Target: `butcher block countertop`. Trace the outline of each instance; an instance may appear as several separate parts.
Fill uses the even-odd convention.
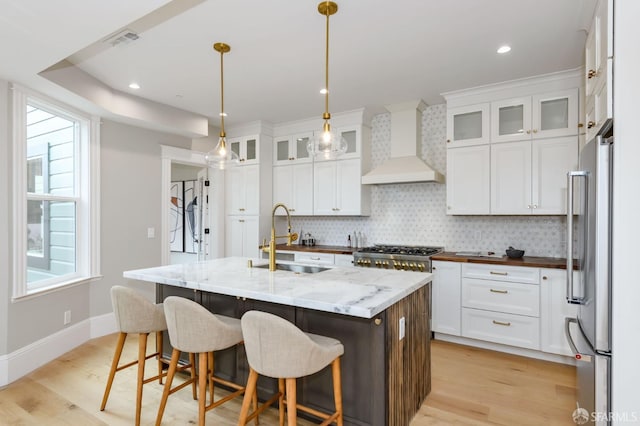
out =
[[[286,244],[279,244],[275,247],[279,251],[290,251],[307,252],[351,255],[358,250],[357,248],[342,246],[319,245],[309,246],[300,245],[295,243],[288,247]]]
[[[566,269],[566,258],[561,258],[525,256],[519,259],[514,259],[510,258],[505,255],[498,257],[494,255],[488,256],[464,256],[458,255],[454,252],[444,252],[439,254],[432,256],[432,260],[437,261],[448,261],[466,263],[477,263],[514,266],[547,268]]]

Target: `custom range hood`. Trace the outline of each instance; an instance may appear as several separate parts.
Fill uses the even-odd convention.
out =
[[[391,114],[391,156],[384,163],[363,176],[361,180],[362,184],[387,184],[421,182],[444,182],[444,176],[425,163],[420,157],[421,153],[422,135],[421,129],[422,113],[427,106],[423,101],[419,100],[398,104],[389,105],[385,107]]]

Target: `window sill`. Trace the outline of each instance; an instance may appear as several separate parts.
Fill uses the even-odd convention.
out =
[[[44,295],[50,294],[59,291],[64,290],[81,285],[100,280],[104,277],[101,275],[96,275],[94,276],[78,278],[73,280],[43,288],[35,290],[22,296],[12,297],[12,303],[28,300]]]

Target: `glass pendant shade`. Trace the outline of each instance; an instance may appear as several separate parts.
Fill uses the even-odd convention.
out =
[[[307,148],[309,154],[317,159],[334,159],[345,153],[347,150],[348,145],[346,140],[342,137],[340,133],[337,133],[332,130],[329,123],[325,122],[322,132],[308,143]]]
[[[209,167],[214,167],[223,170],[230,166],[235,165],[239,163],[239,157],[228,145],[224,136],[221,136],[216,147],[205,155],[205,159]]]

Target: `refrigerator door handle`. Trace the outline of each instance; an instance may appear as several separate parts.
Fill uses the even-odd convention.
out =
[[[573,219],[574,211],[573,207],[574,189],[574,177],[581,177],[585,178],[585,182],[584,189],[587,190],[587,178],[588,172],[584,171],[572,171],[567,173],[567,242],[566,269],[567,273],[566,292],[566,298],[569,304],[580,304],[581,300],[574,297],[573,284],[573,249],[574,251],[573,242]]]
[[[570,324],[573,323],[578,324],[577,318],[573,318],[565,317],[565,332],[566,338],[573,354],[575,359],[579,361],[587,362],[591,362],[591,355],[580,353],[573,340],[571,336],[570,328]]]

